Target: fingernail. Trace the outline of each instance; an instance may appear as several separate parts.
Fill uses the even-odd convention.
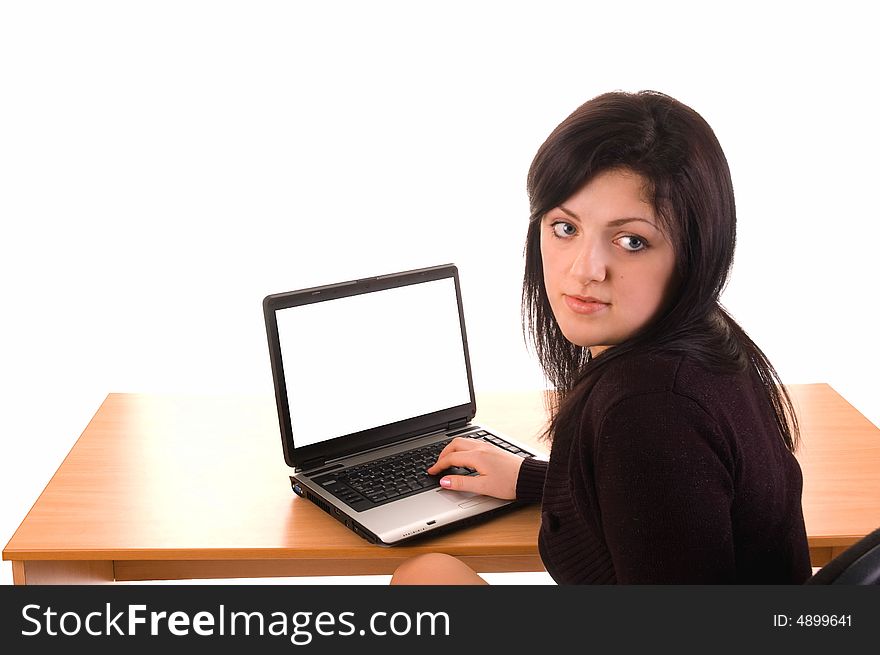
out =
[[[439,482],[440,486],[444,488],[450,488],[452,485],[452,480],[447,477],[443,477]]]

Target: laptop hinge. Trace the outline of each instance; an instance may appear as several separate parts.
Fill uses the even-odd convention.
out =
[[[464,418],[449,423],[447,427],[447,431],[449,431],[466,426],[469,422],[469,418]]]
[[[304,461],[299,468],[299,470],[307,471],[321,466],[326,462],[325,458],[312,458],[314,459]]]

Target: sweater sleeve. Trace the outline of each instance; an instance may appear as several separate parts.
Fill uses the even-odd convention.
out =
[[[547,471],[548,463],[544,461],[530,457],[523,460],[519,472],[516,485],[516,499],[527,502],[538,502],[542,500],[543,494],[543,489]]]
[[[602,526],[618,582],[622,584],[695,584],[730,582],[736,577],[731,512],[733,493],[733,456],[714,419],[690,398],[669,391],[628,398],[609,409],[602,423],[595,445],[595,476]]]

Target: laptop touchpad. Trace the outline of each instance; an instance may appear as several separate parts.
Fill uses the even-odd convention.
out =
[[[480,496],[472,492],[463,492],[441,489],[436,492],[439,497],[444,499],[455,505],[459,505],[464,502],[479,498],[485,498],[484,496]]]

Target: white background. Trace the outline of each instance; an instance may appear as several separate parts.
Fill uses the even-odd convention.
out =
[[[714,128],[730,161],[738,203],[738,250],[724,303],[769,356],[787,383],[828,382],[874,423],[880,423],[875,337],[878,257],[876,31],[864,2],[741,4],[723,10],[710,3],[656,2],[197,2],[1,2],[0,7],[0,288],[0,434],[2,438],[0,541],[5,544],[108,392],[272,393],[260,301],[268,293],[450,262],[460,265],[476,391],[542,387],[543,380],[521,337],[519,303],[527,215],[525,174],[538,145],[580,103],[606,90],[660,89],[697,109]],[[2,563],[0,581],[11,583],[11,565]],[[502,573],[492,581],[533,580]]]

